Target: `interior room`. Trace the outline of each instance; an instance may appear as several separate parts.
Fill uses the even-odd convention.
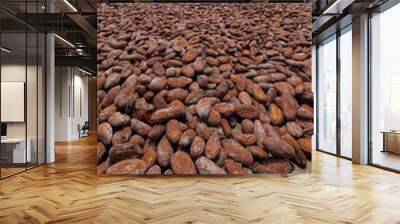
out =
[[[1,133],[0,156],[0,223],[375,223],[400,224],[400,106],[397,96],[400,92],[400,71],[398,67],[400,6],[399,0],[367,1],[337,0],[258,0],[240,1],[236,11],[227,10],[212,14],[213,10],[231,7],[232,2],[192,1],[181,4],[176,1],[84,0],[0,0],[0,119]],[[269,11],[265,4],[303,4],[309,11],[288,13],[284,10]],[[310,147],[306,169],[288,173],[288,167],[298,166]],[[162,9],[179,10],[178,3],[193,10],[178,12],[188,21]],[[136,4],[114,11],[109,10],[113,3]],[[294,18],[310,16],[308,25],[300,25]],[[178,174],[177,170],[187,167],[197,174]],[[195,103],[185,99],[191,92],[197,92]],[[275,22],[263,23],[264,15],[274,16]],[[120,175],[109,168],[119,163],[116,169],[130,174]],[[222,144],[225,139],[234,139],[238,144]],[[153,175],[133,175],[147,172],[152,167]],[[190,153],[197,149],[202,152],[197,156]],[[214,148],[222,156],[212,156]],[[149,4],[141,10],[138,4]],[[160,13],[147,13],[151,8]],[[211,112],[216,120],[208,119]],[[301,140],[305,132],[308,140]]]

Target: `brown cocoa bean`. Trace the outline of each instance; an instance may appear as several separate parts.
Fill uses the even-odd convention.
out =
[[[165,131],[165,126],[163,125],[154,125],[151,130],[148,134],[148,137],[153,140],[155,141],[161,138],[163,135]]]
[[[200,157],[195,161],[196,167],[200,174],[226,174],[226,172],[215,164],[214,162],[207,158],[203,156]]]
[[[235,109],[236,115],[237,115],[242,118],[247,119],[254,119],[258,117],[259,116],[259,112],[256,110],[254,106],[250,105],[241,104],[237,104],[236,106],[235,104]]]
[[[247,146],[256,144],[257,140],[255,136],[256,135],[245,133],[233,133],[233,138],[241,144],[245,146]]]
[[[282,175],[286,175],[290,173],[291,173],[294,168],[290,163],[288,160],[276,159],[271,159],[264,161],[260,162],[256,162],[253,167],[253,170],[257,173],[273,173]]]
[[[97,129],[97,139],[105,145],[111,144],[110,143],[112,139],[113,132],[112,128],[110,124],[106,122],[104,122],[100,124]]]
[[[152,150],[149,150],[145,153],[144,154],[142,159],[144,162],[146,166],[146,170],[153,166],[156,163],[157,159],[157,153],[154,149],[150,149]]]
[[[208,116],[212,106],[218,102],[219,102],[219,99],[215,97],[206,97],[201,99],[200,99],[196,106],[196,111],[198,115],[201,119],[207,119]]]
[[[143,160],[137,159],[126,159],[114,164],[107,169],[107,174],[119,175],[126,174],[133,175],[144,174],[146,169],[146,166]]]
[[[313,108],[305,104],[303,104],[298,108],[297,112],[297,116],[304,119],[311,120],[313,119]]]
[[[153,165],[155,166],[150,167],[146,173],[146,175],[160,175],[161,173],[161,168],[157,165]]]
[[[182,60],[183,62],[188,63],[194,61],[197,57],[199,55],[200,51],[199,49],[192,49],[190,50],[189,50],[183,55]]]
[[[220,103],[216,103],[212,108],[218,112],[218,113],[224,117],[227,117],[235,113],[235,105],[230,103],[222,102]]]
[[[186,108],[184,104],[180,101],[176,100],[174,100],[165,108],[157,110],[151,115],[150,120],[155,123],[158,123],[172,118],[176,118],[185,114]]]
[[[293,121],[290,121],[286,123],[286,129],[288,133],[292,136],[296,138],[299,138],[303,136],[303,130],[301,126],[297,123]]]
[[[291,120],[295,119],[297,111],[297,110],[299,106],[296,100],[293,96],[293,95],[289,93],[285,93],[278,101],[277,103],[280,108],[281,108],[284,115],[287,120]]]
[[[211,135],[207,142],[205,150],[205,156],[210,159],[213,160],[218,157],[219,154],[221,150],[221,145],[219,136],[216,134],[212,134],[214,135]]]
[[[130,124],[131,129],[136,133],[144,137],[146,137],[152,129],[151,126],[137,119],[131,119]]]
[[[255,84],[253,84],[252,87],[252,93],[255,99],[260,102],[266,102],[268,100],[268,96],[265,93],[260,86],[261,85]]]
[[[266,133],[264,128],[260,120],[256,120],[254,123],[254,132],[253,132],[256,138],[257,142],[258,146],[259,145],[263,144],[263,142],[266,136]]]
[[[117,111],[117,107],[113,104],[101,110],[98,116],[100,122],[105,121],[109,119],[109,117],[110,117]]]
[[[134,135],[130,137],[129,141],[140,146],[141,147],[143,147],[145,143],[145,141],[143,137],[139,135]]]
[[[275,125],[281,125],[284,121],[284,117],[283,113],[280,109],[276,104],[270,104],[269,108],[269,112],[271,120],[271,123]]]
[[[143,150],[137,145],[131,142],[127,142],[122,144],[116,145],[112,147],[111,148],[108,154],[109,154],[109,157],[110,161],[112,164],[118,162],[127,158],[138,157],[141,155],[143,155]]]
[[[312,145],[311,138],[309,137],[305,138],[302,138],[297,140],[297,141],[304,153],[308,156],[310,156],[312,151]]]
[[[211,109],[211,110],[208,117],[207,123],[210,125],[216,126],[217,125],[221,122],[221,115],[215,110]]]
[[[264,144],[265,150],[269,152],[276,158],[291,159],[295,157],[295,152],[292,146],[287,143],[278,137],[266,137],[264,141]]]
[[[178,143],[182,135],[182,130],[180,125],[178,121],[174,119],[170,120],[169,120],[166,125],[166,135],[170,141],[170,142],[174,144]]]
[[[113,146],[124,143],[128,142],[130,137],[132,133],[132,131],[130,127],[126,127],[114,133],[112,137],[112,144]]]
[[[167,84],[167,78],[165,77],[155,77],[147,86],[148,89],[154,92],[158,92],[164,89]]]
[[[170,162],[170,159],[174,152],[173,148],[166,135],[160,141],[157,146],[157,161],[159,165],[165,167],[169,166]]]
[[[225,162],[225,168],[229,174],[246,174],[248,173],[246,169],[242,167],[240,163],[233,161],[235,160],[230,159],[226,159]]]
[[[196,136],[196,132],[192,129],[189,129],[184,132],[183,133],[179,141],[179,145],[182,147],[187,147],[191,145],[193,141],[193,140]]]
[[[244,119],[241,124],[242,130],[245,133],[253,133],[254,128],[254,124],[251,120],[247,119]]]
[[[130,121],[130,117],[128,115],[120,113],[121,112],[116,112],[111,116],[109,117],[108,122],[114,127],[120,127],[128,125]]]
[[[179,150],[171,157],[171,167],[175,174],[196,174],[197,172],[194,164],[190,156],[190,155],[183,151]]]
[[[190,152],[190,153],[193,158],[197,158],[202,155],[205,149],[206,144],[202,137],[196,136],[195,136],[191,145]]]
[[[115,98],[119,92],[120,90],[120,86],[115,86],[109,90],[104,97],[101,102],[101,103],[103,107],[103,108],[109,106],[113,103]]]
[[[229,157],[245,165],[250,165],[253,163],[253,159],[252,154],[235,140],[231,139],[226,139],[222,140],[222,143],[224,151],[227,153],[228,157]]]

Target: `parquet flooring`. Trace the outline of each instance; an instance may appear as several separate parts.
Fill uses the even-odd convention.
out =
[[[199,177],[182,178],[170,177],[157,178],[141,177],[97,177],[95,163],[95,139],[93,137],[66,144],[57,144],[57,163],[43,166],[4,180],[0,181],[0,223],[164,223],[298,223],[370,223],[377,224],[400,223],[400,175],[368,166],[353,165],[348,161],[320,153],[314,153],[312,169],[312,174],[299,174],[284,178],[271,175],[215,178]]]

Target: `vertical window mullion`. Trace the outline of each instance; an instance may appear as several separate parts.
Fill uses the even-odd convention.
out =
[[[336,38],[336,152],[337,156],[341,156],[341,122],[340,107],[341,97],[340,90],[341,74],[340,53],[340,39],[341,33],[339,27],[337,27]]]

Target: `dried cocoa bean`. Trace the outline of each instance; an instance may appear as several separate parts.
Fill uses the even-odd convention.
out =
[[[132,131],[130,127],[126,127],[114,133],[112,137],[112,144],[113,146],[124,143],[128,142],[130,137],[132,133]]]
[[[190,152],[190,153],[193,158],[197,158],[202,155],[205,149],[206,145],[205,141],[201,137],[197,136],[196,137],[195,136],[191,145]]]
[[[251,165],[253,162],[253,158],[251,153],[236,141],[232,139],[226,139],[222,140],[222,143],[224,151],[227,153],[228,157],[229,157],[245,165]]]
[[[174,144],[178,143],[181,137],[183,132],[182,131],[181,127],[178,121],[174,119],[169,121],[168,120],[166,127],[166,135],[170,141],[170,142]]]
[[[305,4],[269,4],[264,7],[250,5],[243,7],[236,4],[211,6],[203,4],[190,5],[125,4],[99,4],[98,17],[98,64],[97,95],[99,104],[98,115],[98,173],[153,174],[220,174],[279,173],[285,175],[293,170],[292,161],[302,168],[307,166],[307,159],[311,159],[311,137],[313,133],[313,95],[311,81],[311,34],[311,13],[305,13]]]
[[[210,159],[212,160],[218,157],[219,154],[221,150],[221,145],[219,136],[217,134],[213,134],[208,140],[206,145],[205,152],[205,156]]]
[[[278,137],[267,137],[266,139],[265,137],[264,144],[265,150],[269,152],[276,158],[278,158],[291,159],[295,157],[295,152],[291,145],[290,145]]]
[[[109,152],[109,157],[110,161],[112,164],[118,162],[127,158],[138,157],[141,155],[143,155],[143,150],[137,145],[131,142],[127,142],[127,143],[116,145],[112,147],[111,148]]]
[[[163,125],[154,125],[151,130],[148,134],[148,137],[153,140],[155,141],[161,138],[161,135],[162,137],[165,131],[165,126]]]
[[[169,166],[170,162],[170,159],[173,154],[174,151],[172,146],[167,137],[168,136],[164,136],[160,141],[158,145],[157,146],[157,160],[159,165],[165,167]]]
[[[146,169],[146,166],[143,160],[137,159],[126,159],[114,164],[107,169],[107,174],[111,174],[118,175],[126,174],[133,175],[144,174]]]
[[[153,165],[155,166],[150,167],[146,173],[146,174],[155,175],[160,175],[161,173],[161,168],[157,165]]]
[[[175,100],[174,100],[165,108],[157,110],[152,114],[150,120],[155,123],[158,123],[169,119],[178,117],[185,114],[186,107],[185,106],[181,101]]]
[[[144,137],[148,136],[149,132],[152,130],[151,126],[137,119],[131,119],[130,124],[131,129],[136,133]]]
[[[130,117],[128,115],[120,113],[121,112],[116,112],[111,116],[109,117],[108,122],[114,127],[119,127],[128,125],[130,121]]]
[[[293,167],[288,160],[275,159],[271,159],[261,162],[257,162],[254,164],[253,169],[256,173],[274,173],[284,175],[286,175],[292,172],[293,168]]]
[[[171,167],[175,174],[196,174],[197,172],[194,164],[190,156],[190,155],[183,151],[178,150],[171,158]]]
[[[226,174],[226,172],[209,159],[203,156],[202,156],[198,158],[195,163],[198,171],[199,171],[200,174]]]
[[[106,122],[102,122],[98,127],[97,132],[97,139],[105,145],[111,144],[110,143],[112,139],[113,132],[112,128],[110,124]]]
[[[225,162],[225,168],[229,174],[246,174],[248,173],[246,169],[242,167],[240,163],[233,161],[235,160],[230,159],[226,159]]]

